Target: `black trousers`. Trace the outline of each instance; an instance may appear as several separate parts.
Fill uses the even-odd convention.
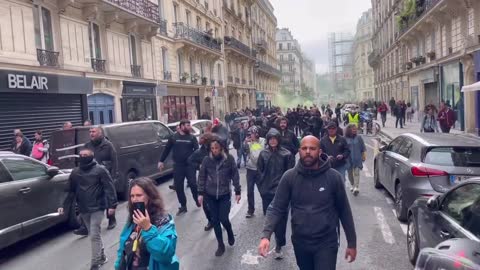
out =
[[[277,225],[274,231],[275,235],[276,244],[278,247],[282,247],[286,245],[286,233],[288,218],[288,210],[287,213],[281,220]],[[271,203],[273,201],[274,195],[262,195],[262,200],[263,212],[265,216],[268,207]]]
[[[247,169],[246,177],[247,179],[247,190],[248,208],[248,212],[250,213],[254,213],[255,209],[255,199],[254,201],[255,194],[254,189],[257,182],[259,178],[259,172],[255,170]]]
[[[396,117],[396,122],[395,127],[398,128],[398,124],[400,123],[400,127],[403,128],[403,121],[404,121],[402,117]]]
[[[444,126],[440,125],[440,130],[441,128],[442,133],[450,133],[450,131],[451,127]]]
[[[224,227],[228,235],[233,235],[232,225],[229,220],[229,216],[231,205],[231,194],[226,195],[218,196],[218,200],[215,196],[205,195],[203,200],[206,201],[208,205],[208,209],[210,210],[211,220],[214,229],[215,235],[219,244],[223,244],[223,237],[221,225]]]
[[[195,171],[196,172],[195,168],[185,164],[174,164],[174,170],[173,174],[174,182],[175,189],[177,196],[179,202],[182,207],[186,207],[187,201],[184,188],[184,181],[186,177],[189,186],[192,193],[193,198],[196,203],[198,196]]]
[[[385,123],[387,118],[387,112],[381,112],[381,114],[382,126],[385,127]]]
[[[311,249],[307,248],[303,245],[297,243],[293,245],[297,264],[300,270],[336,270],[336,265],[338,248],[329,248],[327,247],[319,249]]]

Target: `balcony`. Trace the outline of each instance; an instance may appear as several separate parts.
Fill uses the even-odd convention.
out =
[[[194,51],[199,47],[200,47],[214,54],[219,57],[221,56],[221,41],[215,39],[211,36],[206,33],[200,31],[196,29],[186,25],[183,23],[175,23],[173,24],[175,35],[175,39],[180,40],[184,40],[185,42],[182,47],[189,47]]]
[[[201,82],[202,85],[206,86],[207,85],[207,81],[208,81],[207,77],[202,77]]]
[[[40,65],[43,66],[57,67],[58,65],[58,60],[59,52],[49,51],[47,50],[37,49],[37,59]]]
[[[255,45],[256,45],[256,46],[259,50],[259,51],[263,53],[266,52],[268,46],[266,41],[262,39],[261,39],[257,41]]]
[[[381,58],[378,52],[374,50],[373,52],[368,55],[368,62],[370,66],[370,67],[374,68],[378,67],[381,62]]]
[[[105,73],[106,71],[106,60],[92,58],[91,61],[91,63],[93,71],[101,73]]]
[[[150,20],[157,23],[160,21],[158,5],[148,0],[104,0],[104,2],[107,2],[117,6],[133,14]]]
[[[229,36],[225,36],[224,39],[225,46],[225,50],[227,53],[232,52],[240,56],[248,58],[253,61],[255,60],[256,56],[256,51],[250,48],[249,46],[234,38]]]
[[[268,64],[262,61],[257,61],[256,66],[258,72],[262,72],[270,76],[275,77],[281,80],[282,74],[279,70]]]
[[[159,33],[164,36],[168,36],[167,31],[167,21],[162,19],[161,19],[159,21]]]
[[[141,66],[139,65],[131,65],[131,70],[132,76],[138,78],[142,77],[141,72]]]
[[[412,11],[411,14],[398,15],[399,19],[398,20],[398,26],[400,30],[400,37],[404,34],[410,29],[420,20],[431,10],[436,7],[439,3],[443,1],[444,0],[426,0],[424,1],[416,1],[417,3],[422,2],[423,2],[423,5],[421,5],[415,6],[415,10]]]
[[[172,73],[168,71],[164,71],[163,74],[163,79],[166,81],[171,81],[172,79]]]

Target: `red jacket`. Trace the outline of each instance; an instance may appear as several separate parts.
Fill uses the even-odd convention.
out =
[[[388,110],[387,106],[385,104],[381,104],[378,108],[378,112],[381,112],[379,113],[383,112],[387,112]]]
[[[441,126],[448,127],[452,127],[454,124],[456,120],[455,121],[455,116],[454,111],[449,108],[443,108],[445,109],[441,109],[438,114],[438,120]]]

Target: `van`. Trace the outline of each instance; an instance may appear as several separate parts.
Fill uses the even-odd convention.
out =
[[[160,172],[157,166],[160,158],[170,137],[174,134],[168,127],[159,121],[142,121],[103,125],[98,126],[103,130],[104,136],[113,144],[118,156],[118,179],[115,179],[115,187],[120,199],[124,200],[128,199],[129,181],[138,177],[145,176],[155,179],[172,173],[173,169],[173,161],[170,154],[165,162],[165,168]],[[86,143],[90,141],[89,134],[90,127],[77,127],[70,130],[60,130],[53,133],[50,139],[50,163],[53,165],[62,169],[69,169],[74,168],[77,164],[76,158],[80,150]]]

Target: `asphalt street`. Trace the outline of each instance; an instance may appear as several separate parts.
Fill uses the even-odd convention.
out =
[[[256,216],[251,219],[244,218],[247,211],[245,168],[240,171],[243,194],[240,204],[233,204],[230,215],[236,237],[235,247],[228,247],[223,257],[215,258],[216,242],[213,231],[207,232],[203,229],[206,223],[203,211],[195,206],[190,193],[187,189],[188,213],[175,219],[178,235],[177,254],[180,260],[181,269],[209,270],[214,269],[273,269],[278,270],[297,269],[292,246],[289,240],[284,250],[285,259],[278,261],[271,256],[265,258],[258,256],[257,250],[264,220],[261,210],[261,202],[258,192],[256,199]],[[364,137],[368,150],[368,158],[361,173],[360,193],[356,198],[351,194],[347,183],[349,198],[355,221],[358,242],[357,246],[358,252],[357,260],[350,264],[345,261],[344,256],[346,245],[343,234],[337,260],[337,269],[382,270],[407,270],[413,268],[408,261],[406,246],[406,225],[398,222],[393,212],[393,199],[382,190],[376,190],[373,186],[373,158],[376,146],[376,138]],[[35,269],[64,270],[88,270],[90,258],[90,242],[88,238],[77,236],[63,226],[58,226],[36,236],[21,242],[0,252],[0,269],[17,270]],[[106,220],[104,221],[102,233],[106,253],[109,261],[102,269],[113,269],[120,232],[126,221],[126,203],[122,203],[117,210],[118,227],[110,231],[106,230]],[[158,188],[164,198],[169,213],[175,214],[178,206],[175,192],[168,189],[171,179],[165,179],[159,183]],[[290,239],[290,227],[287,233],[287,239]],[[270,248],[274,249],[274,239]]]

